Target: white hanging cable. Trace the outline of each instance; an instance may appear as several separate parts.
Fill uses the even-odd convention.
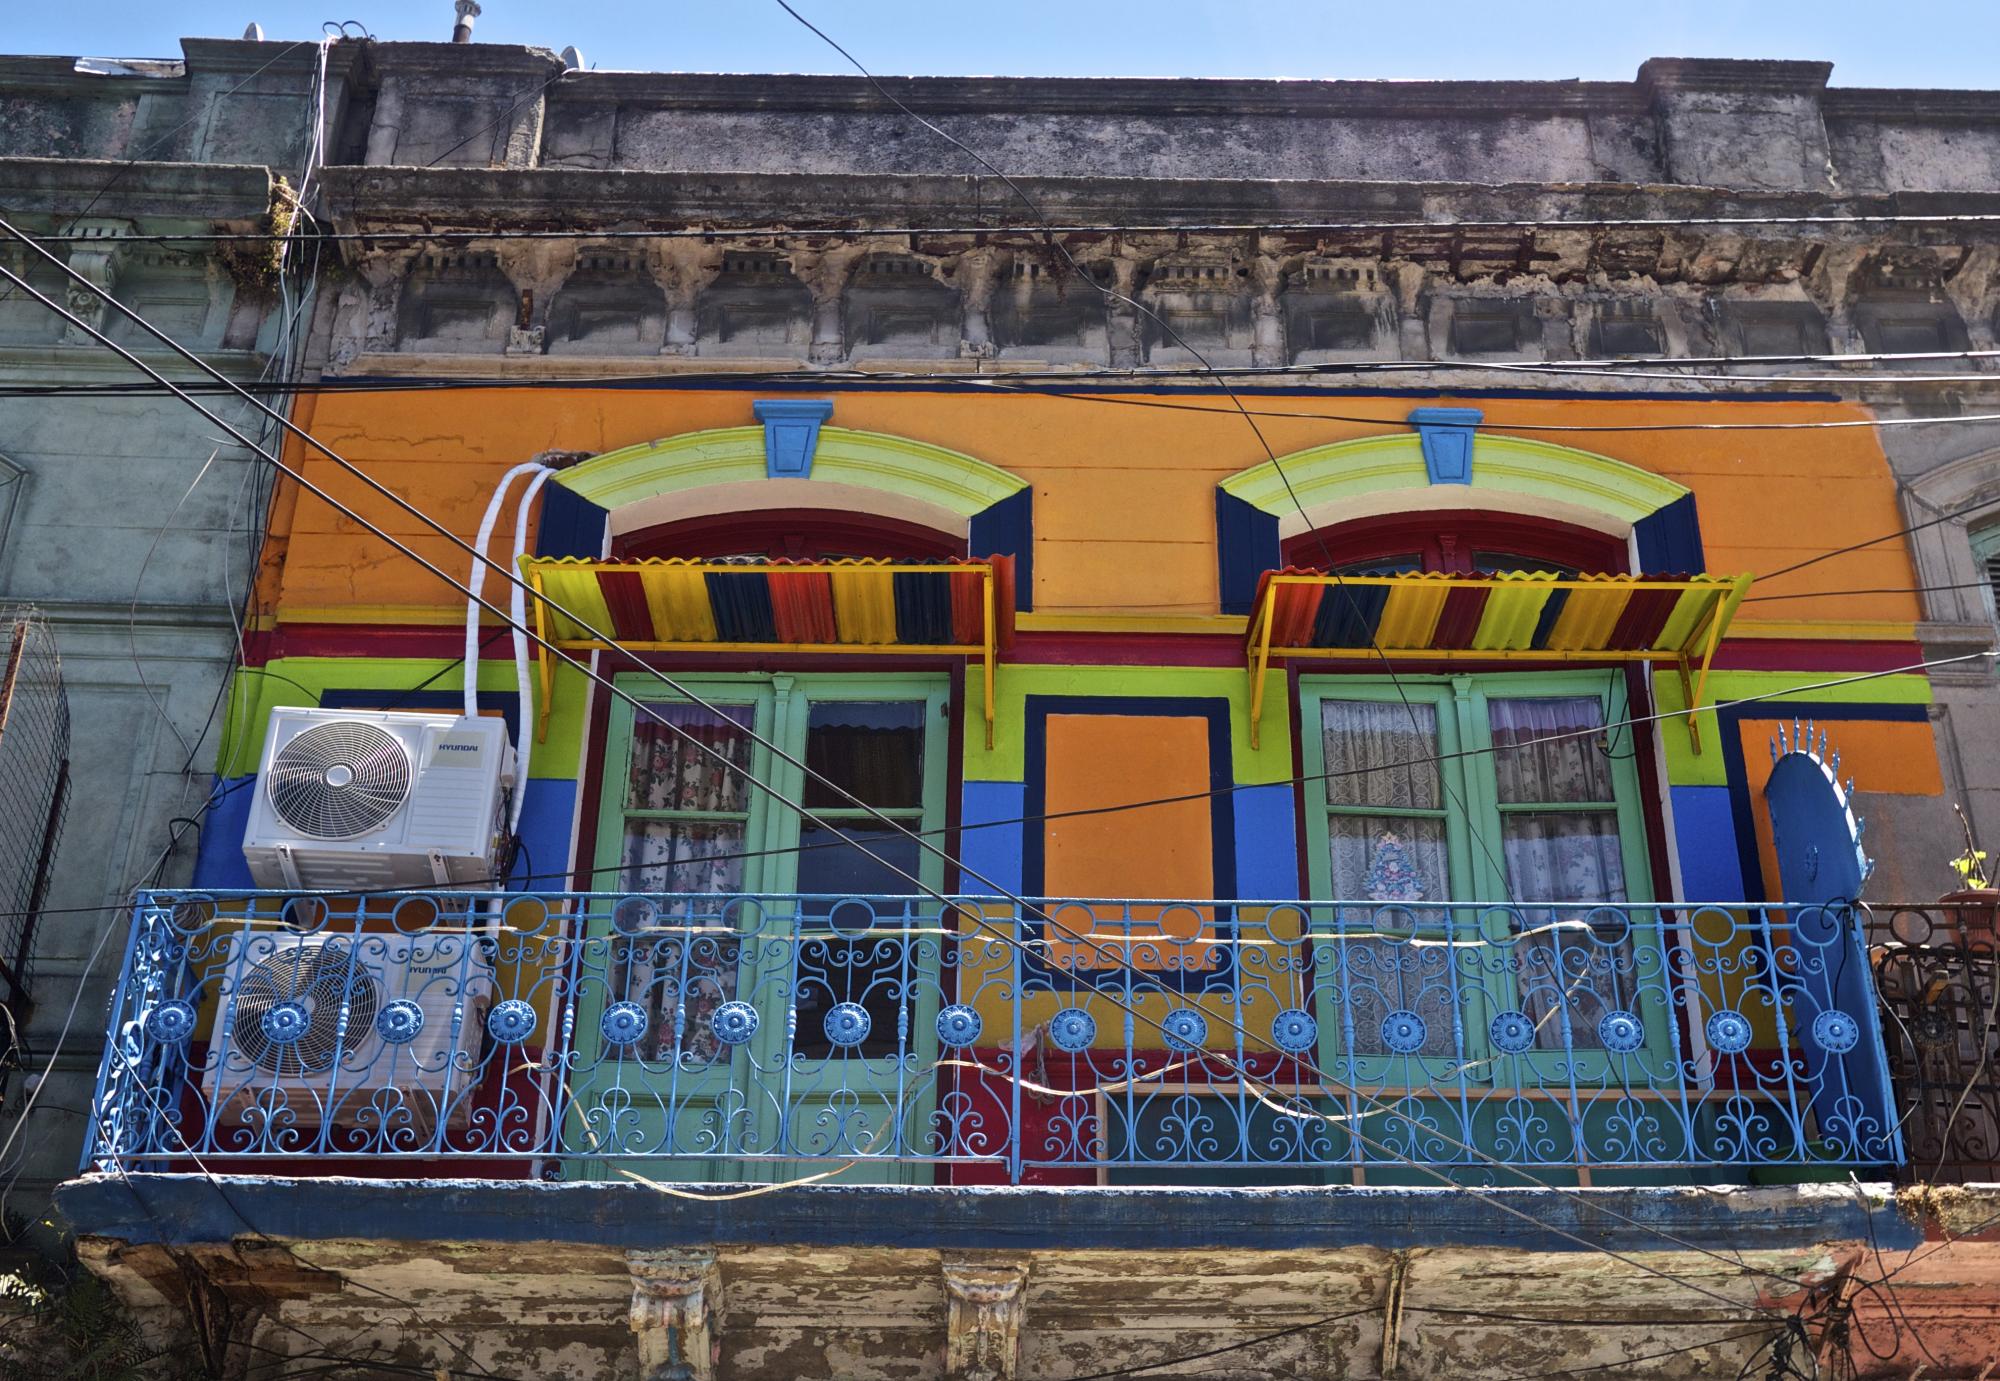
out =
[[[530,461],[514,466],[501,477],[489,501],[481,522],[474,547],[474,559],[467,585],[468,600],[466,616],[463,673],[463,712],[468,718],[478,715],[477,692],[479,653],[479,622],[481,594],[488,566],[486,554],[500,512],[516,478],[546,469],[540,462]]]
[[[530,727],[534,702],[531,681],[529,644],[525,630],[527,626],[526,591],[523,584],[514,581],[511,585],[510,615],[514,625],[511,631],[519,697],[518,701],[516,759],[516,784],[511,805],[509,833],[517,836],[525,802],[533,738]],[[514,540],[510,570],[517,572],[526,549],[529,514],[542,486],[556,473],[552,468],[542,466],[527,485],[517,507]]]

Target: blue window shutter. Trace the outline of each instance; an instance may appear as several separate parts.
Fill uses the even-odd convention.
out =
[[[1030,485],[999,501],[969,519],[968,554],[973,557],[1005,555],[1015,558],[1016,611],[1032,610],[1033,570],[1032,488]]]
[[[1686,494],[1642,519],[1634,527],[1640,574],[1661,576],[1702,573],[1705,569],[1705,560],[1694,495]]]
[[[540,520],[535,548],[535,555],[554,557],[570,556],[594,559],[603,556],[607,511],[583,498],[556,481],[551,481],[542,487]]]
[[[1218,488],[1216,492],[1217,535],[1220,608],[1224,614],[1248,615],[1254,602],[1258,579],[1264,571],[1278,568],[1281,558],[1278,518]]]

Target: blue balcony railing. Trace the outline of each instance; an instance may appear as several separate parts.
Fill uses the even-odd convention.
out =
[[[793,895],[450,894],[334,899],[259,893],[153,892],[140,898],[115,998],[85,1164],[378,1174],[782,1180],[836,1168],[853,1180],[1071,1182],[1432,1181],[1435,1174],[1519,1184],[1503,1167],[1558,1169],[1563,1177],[1740,1179],[1901,1161],[1869,966],[1851,907],[1104,901],[821,897]]]

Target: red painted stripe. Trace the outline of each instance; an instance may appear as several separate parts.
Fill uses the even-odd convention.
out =
[[[1244,660],[1243,641],[1235,635],[1115,634],[1051,632],[1018,633],[1008,662],[1037,665],[1111,665],[1145,667],[1202,667],[1225,666],[1243,669]]]
[[[1477,632],[1490,591],[1490,586],[1481,584],[1469,586],[1456,586],[1449,591],[1432,637],[1431,645],[1435,648],[1463,647],[1469,645]]]
[[[1635,589],[1611,632],[1607,646],[1620,649],[1638,649],[1651,648],[1683,594],[1678,590],[1639,587]]]
[[[640,574],[633,570],[599,570],[597,574],[598,582],[613,622],[613,632],[619,641],[653,641],[656,637]]]
[[[955,571],[950,577],[954,641],[961,644],[974,645],[981,643],[983,627],[983,599],[984,581],[979,571]]]
[[[824,573],[785,573],[773,568],[768,575],[777,641],[832,645],[837,639],[830,575]]]

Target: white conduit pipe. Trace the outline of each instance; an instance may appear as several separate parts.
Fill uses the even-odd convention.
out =
[[[534,702],[531,681],[524,585],[517,580],[511,584],[510,615],[513,621],[512,640],[519,695],[518,732],[516,771],[517,786],[513,796],[509,826],[510,834],[517,834],[524,807],[533,738],[530,727]],[[522,495],[517,510],[511,569],[518,576],[520,560],[526,550],[528,517],[540,489],[556,472],[543,466],[530,481]]]
[[[477,696],[480,598],[485,580],[487,565],[485,558],[499,513],[515,479],[523,474],[532,474],[547,468],[531,460],[513,467],[502,476],[489,500],[474,545],[475,554],[469,575],[463,670],[463,713],[468,717],[477,716]]]

